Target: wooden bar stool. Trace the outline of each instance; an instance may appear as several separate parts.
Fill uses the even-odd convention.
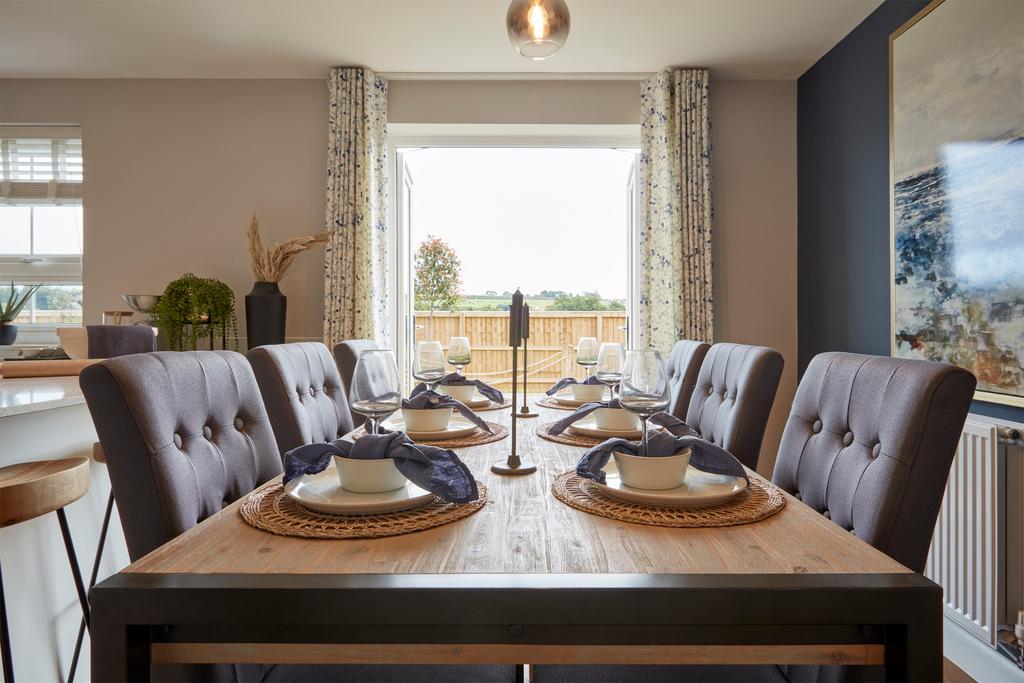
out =
[[[73,458],[23,463],[0,468],[0,527],[7,527],[39,517],[52,512],[56,513],[85,621],[89,625],[89,610],[87,596],[78,564],[64,508],[86,494],[89,484],[89,458]],[[0,569],[0,652],[5,683],[13,683],[14,679],[12,654],[2,574]]]
[[[109,526],[115,500],[112,487],[109,494],[98,542],[87,590],[91,590],[96,583]],[[83,643],[84,636],[87,624],[83,616],[79,629],[67,680],[67,683],[73,683],[75,677]],[[106,458],[101,444],[97,442],[93,444],[92,458],[96,463],[106,464]]]

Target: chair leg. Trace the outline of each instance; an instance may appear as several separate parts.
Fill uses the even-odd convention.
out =
[[[112,512],[114,501],[113,491],[109,495],[104,518],[102,524],[96,552],[89,583],[90,590],[96,583]],[[68,676],[67,683],[73,683],[75,676],[83,642],[86,625],[84,616],[80,624],[73,656]]]
[[[2,655],[2,668],[5,683],[14,683],[14,677],[12,655],[12,650],[10,642],[10,634],[7,616],[5,596],[2,575],[2,569],[0,569],[0,655]]]
[[[75,584],[87,629],[90,627],[90,614],[87,594],[85,588],[82,578],[65,512],[63,508],[58,508],[56,512],[61,530]]]

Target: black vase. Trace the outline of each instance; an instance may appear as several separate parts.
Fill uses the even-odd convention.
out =
[[[250,349],[259,346],[284,343],[286,319],[287,297],[281,293],[277,282],[256,282],[252,290],[245,298],[247,344]]]
[[[0,345],[13,345],[16,341],[18,330],[18,326],[10,323],[0,323]]]

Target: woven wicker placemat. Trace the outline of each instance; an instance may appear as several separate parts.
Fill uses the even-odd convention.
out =
[[[542,438],[558,443],[588,448],[603,443],[605,439],[574,433],[568,429],[560,434],[552,434],[549,430],[555,423],[551,422],[542,424],[537,427],[536,434]]]
[[[506,402],[501,404],[491,401],[486,406],[473,408],[471,409],[475,412],[486,412],[509,408],[513,405],[510,400],[506,400]]]
[[[481,445],[499,441],[505,438],[509,433],[507,428],[496,423],[487,421],[493,432],[489,433],[479,428],[474,432],[466,436],[455,439],[432,441],[423,441],[417,443],[441,448],[463,448]],[[366,435],[365,429],[361,427],[349,434],[354,440]]]
[[[452,504],[435,497],[434,501],[424,506],[409,510],[385,514],[344,516],[325,514],[308,509],[288,497],[280,484],[256,490],[247,497],[239,508],[239,512],[244,521],[251,526],[277,535],[329,539],[377,538],[417,532],[443,525],[469,516],[481,509],[487,503],[487,488],[478,481],[479,500],[464,504]]]
[[[550,397],[546,397],[536,401],[537,406],[569,411],[575,411],[578,407],[572,407],[562,404]]]
[[[633,523],[664,527],[717,527],[741,525],[762,520],[779,512],[785,505],[785,499],[775,486],[752,476],[748,489],[722,504],[695,508],[678,508],[646,506],[613,498],[603,493],[594,482],[576,475],[574,471],[568,471],[557,476],[552,485],[552,492],[557,499],[574,508],[596,515]]]

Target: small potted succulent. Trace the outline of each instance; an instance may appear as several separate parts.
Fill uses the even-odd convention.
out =
[[[42,284],[30,285],[20,288],[16,287],[14,282],[10,282],[7,292],[6,299],[0,299],[0,345],[13,345],[17,337],[18,327],[14,322],[32,296]]]

